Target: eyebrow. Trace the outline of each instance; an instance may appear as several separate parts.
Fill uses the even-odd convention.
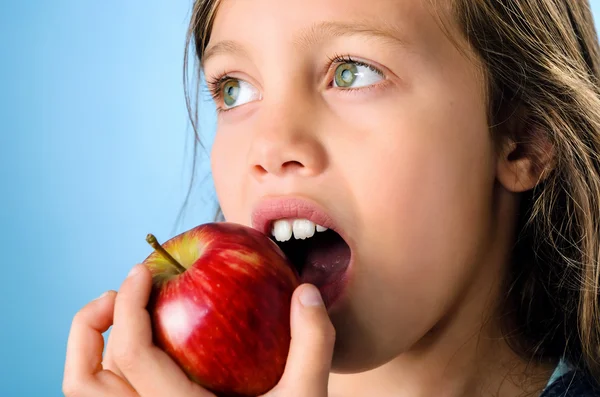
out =
[[[325,21],[314,25],[302,32],[297,40],[295,40],[295,45],[305,48],[318,44],[324,40],[333,38],[359,35],[379,37],[396,43],[404,47],[408,47],[410,42],[402,35],[399,28],[384,22],[373,23],[361,22],[354,22],[350,23],[342,22]]]
[[[372,24],[361,22],[346,23],[342,22],[325,21],[317,23],[306,29],[294,40],[294,45],[300,48],[309,48],[322,42],[328,39],[340,37],[361,35],[381,38],[392,42],[403,47],[409,47],[410,43],[402,34],[398,27],[384,23],[380,23],[377,27]],[[247,52],[241,44],[232,40],[224,40],[209,46],[204,53],[202,60],[203,67],[207,60],[217,55],[232,54],[243,56],[248,56]]]
[[[248,56],[243,46],[239,43],[235,41],[229,40],[224,40],[217,43],[208,47],[205,51],[203,55],[201,63],[202,67],[204,67],[204,65],[209,58],[214,57],[218,55],[228,54],[228,53]]]

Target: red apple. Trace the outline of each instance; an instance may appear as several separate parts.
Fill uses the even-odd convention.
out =
[[[292,293],[299,284],[297,273],[278,246],[267,236],[252,228],[227,222],[200,225],[169,240],[161,246],[151,234],[147,240],[156,250],[143,262],[153,273],[153,289],[148,308],[151,315],[155,344],[168,353],[192,380],[220,396],[255,396],[265,393],[276,385],[283,372],[290,344],[290,307]]]

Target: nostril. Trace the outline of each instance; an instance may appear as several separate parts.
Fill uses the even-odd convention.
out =
[[[288,161],[282,164],[282,169],[287,170],[293,170],[297,169],[304,168],[304,166],[301,162],[297,161]]]
[[[257,176],[264,176],[268,174],[274,174],[272,175],[282,176],[289,173],[294,173],[300,171],[306,167],[299,161],[287,161],[287,162],[276,164],[270,164],[266,163],[260,164],[255,164],[252,169],[253,169],[253,173]]]
[[[268,173],[268,172],[262,165],[258,164],[253,167],[254,172],[258,175],[263,175]]]

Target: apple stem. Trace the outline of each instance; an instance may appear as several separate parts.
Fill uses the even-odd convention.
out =
[[[156,238],[153,234],[147,234],[146,240],[154,249],[156,251],[166,259],[170,263],[176,268],[179,273],[182,273],[186,271],[185,267],[184,267],[167,252],[158,242]]]

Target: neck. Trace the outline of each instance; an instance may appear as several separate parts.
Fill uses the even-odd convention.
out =
[[[539,396],[547,383],[555,366],[528,363],[516,355],[501,341],[492,341],[475,334],[464,338],[464,343],[441,349],[447,353],[454,351],[454,355],[448,354],[444,356],[426,351],[421,352],[425,354],[420,357],[417,350],[405,353],[385,365],[370,371],[351,375],[332,374],[330,378],[330,397],[378,396],[383,397],[424,397],[435,396],[456,397],[480,397],[487,396],[502,397]]]
[[[451,314],[427,334],[416,346],[384,365],[373,370],[356,374],[332,374],[330,378],[330,397],[376,396],[381,397],[417,397],[421,396],[470,397],[492,396],[497,397],[539,396],[549,379],[556,363],[543,365],[530,362],[522,358],[513,351],[499,332],[499,325],[490,319],[472,316],[472,313],[482,313],[481,309],[492,301],[482,289],[467,296],[457,312]],[[467,321],[469,326],[465,327]]]

